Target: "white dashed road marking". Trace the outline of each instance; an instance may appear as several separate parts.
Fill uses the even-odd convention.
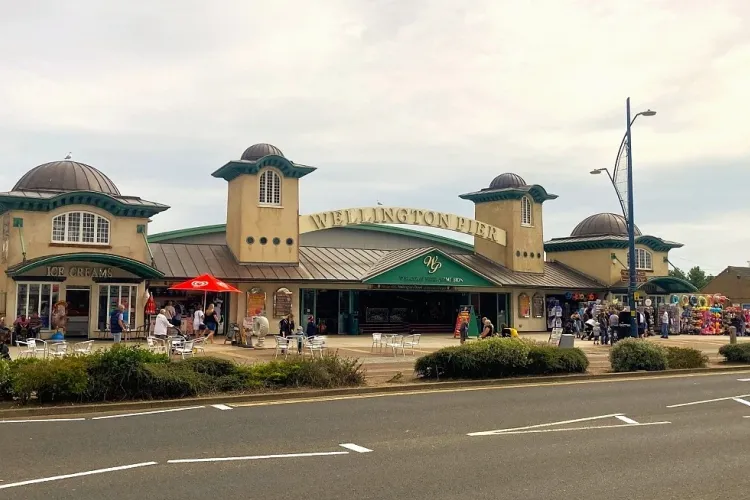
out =
[[[345,444],[340,444],[341,447],[354,451],[358,453],[368,453],[373,451],[373,450],[351,443],[343,443]]]
[[[227,405],[221,404],[213,404],[215,405],[210,405],[214,408],[221,410],[232,410],[233,408]]]
[[[145,462],[140,463],[94,470],[75,473],[23,481],[19,482],[0,485],[0,489],[4,489],[41,483],[60,480],[105,473],[137,468],[155,465],[157,465],[157,462]]]
[[[175,412],[198,409],[205,408],[205,406],[194,406],[192,407],[185,407],[162,410],[158,410],[143,412],[124,414],[110,415],[97,417],[93,417],[91,420],[97,420],[118,418],[136,416]]]

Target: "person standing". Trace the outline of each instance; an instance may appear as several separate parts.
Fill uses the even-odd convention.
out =
[[[198,335],[203,336],[206,329],[204,322],[204,313],[202,309],[202,305],[198,304],[194,313],[193,318],[193,329],[197,336]]]
[[[173,301],[169,300],[164,308],[166,317],[170,323],[174,324],[173,320],[176,313],[175,306],[174,308]]]
[[[667,339],[669,335],[669,322],[670,320],[668,311],[665,309],[661,317],[661,339]]]
[[[468,335],[468,322],[465,320],[463,320],[460,325],[459,329],[460,339],[460,344],[463,345],[467,339]]]
[[[110,331],[112,334],[114,343],[118,344],[121,342],[122,336],[123,331],[127,329],[127,326],[124,322],[124,314],[125,308],[123,304],[119,304],[117,308],[110,314]]]
[[[215,311],[213,304],[209,304],[204,314],[204,323],[207,334],[206,339],[209,343],[213,344],[213,338],[218,326],[218,317]]]
[[[167,318],[165,309],[161,309],[158,314],[155,321],[154,330],[154,337],[165,338],[168,334],[168,330],[170,326],[172,326]]]

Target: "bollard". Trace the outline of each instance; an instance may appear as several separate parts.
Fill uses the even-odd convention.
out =
[[[738,329],[734,326],[730,326],[729,328],[730,344],[736,344],[737,342],[736,336],[737,330]]]

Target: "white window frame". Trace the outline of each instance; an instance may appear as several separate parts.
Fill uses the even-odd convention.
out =
[[[642,248],[636,248],[635,261],[637,271],[638,270],[649,271],[653,271],[653,254],[647,250]],[[629,263],[629,253],[627,257]]]
[[[525,227],[533,227],[533,206],[530,200],[527,196],[523,196],[521,200],[521,225]]]
[[[261,171],[259,177],[258,186],[259,190],[258,195],[259,205],[261,206],[280,207],[282,203],[282,177],[280,173],[273,169],[268,168]]]
[[[111,243],[111,230],[112,226],[111,222],[108,218],[92,212],[84,211],[71,211],[56,215],[52,218],[51,239],[51,243],[71,244],[89,246],[109,246]],[[84,233],[84,219],[87,215],[93,217],[93,241],[83,241]],[[77,240],[71,239],[72,233],[70,225],[70,220],[71,214],[77,214],[79,218],[78,223]],[[55,222],[62,218],[64,235],[62,239],[56,238],[55,231]],[[106,229],[106,241],[99,241],[105,238],[100,237],[100,227],[103,221]]]
[[[15,318],[18,318],[19,294],[21,286],[26,286],[25,315],[28,319],[34,311],[41,317],[41,305],[45,297],[43,294],[43,285],[50,285],[50,293],[46,298],[48,302],[48,326],[42,328],[42,331],[52,331],[52,314],[55,304],[51,299],[53,294],[53,287],[57,285],[57,300],[59,301],[61,290],[60,283],[56,282],[20,281],[16,282],[15,299]],[[39,285],[39,293],[38,297],[37,310],[35,311],[29,309],[30,297],[30,288],[35,285]]]
[[[109,330],[109,318],[112,311],[110,302],[111,292],[111,288],[117,288],[117,301],[119,306],[122,296],[122,287],[128,287],[128,306],[126,310],[128,313],[128,319],[127,323],[131,329],[136,329],[136,317],[138,309],[138,285],[131,283],[101,283],[96,297],[97,305],[102,294],[102,289],[106,289],[107,305],[105,316],[105,329]]]

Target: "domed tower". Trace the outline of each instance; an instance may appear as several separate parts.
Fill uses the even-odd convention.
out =
[[[479,221],[496,226],[506,231],[506,247],[476,236],[474,244],[476,252],[515,271],[538,273],[544,272],[544,261],[542,205],[545,201],[557,198],[557,196],[549,193],[540,185],[528,185],[522,177],[513,173],[503,173],[492,180],[488,187],[479,191],[460,195],[460,198],[475,202],[475,218]]]
[[[83,191],[102,193],[116,197],[122,196],[120,191],[108,177],[96,168],[86,164],[70,160],[64,160],[45,163],[33,168],[23,175],[15,185],[11,191],[36,191],[62,193],[60,192]]]
[[[280,149],[270,144],[260,143],[248,147],[242,154],[240,160],[230,161],[211,175],[228,181],[227,220],[226,243],[240,264],[297,264],[299,260],[298,230],[299,220],[299,179],[315,170],[315,168],[294,163],[288,160]]]

